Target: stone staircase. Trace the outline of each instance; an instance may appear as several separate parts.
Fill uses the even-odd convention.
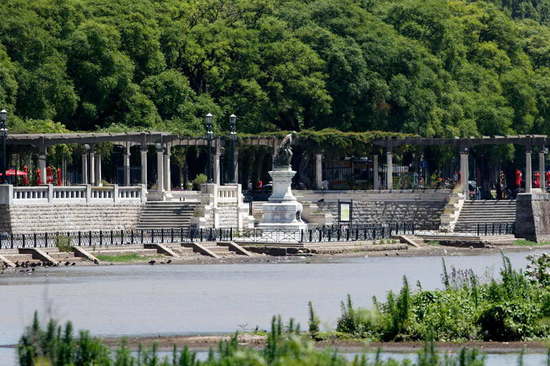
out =
[[[461,233],[472,233],[476,232],[478,224],[507,224],[514,223],[516,218],[516,204],[515,200],[476,200],[474,201],[465,201],[460,213],[458,220],[454,228],[454,232]]]
[[[145,206],[140,216],[137,226],[137,230],[156,229],[168,229],[172,228],[177,229],[190,227],[193,216],[198,203],[187,202],[183,203],[182,202],[156,201],[148,201]]]
[[[218,243],[214,242],[199,242],[200,245],[216,255],[221,258],[226,257],[233,257],[240,256],[240,255],[230,250],[229,247],[220,245]]]

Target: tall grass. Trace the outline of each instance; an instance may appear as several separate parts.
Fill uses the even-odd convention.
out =
[[[273,317],[270,331],[267,336],[266,345],[261,349],[251,349],[239,345],[237,333],[227,341],[220,342],[216,350],[210,349],[207,359],[199,362],[196,354],[184,346],[180,351],[174,346],[171,356],[160,357],[156,345],[148,349],[139,348],[137,352],[131,352],[124,342],[117,350],[112,351],[98,339],[89,336],[88,332],[80,332],[78,337],[74,337],[72,326],[70,322],[63,327],[51,320],[43,330],[36,314],[32,324],[27,328],[18,345],[19,365],[24,366],[93,366],[213,366],[305,366],[309,365],[324,366],[483,366],[486,358],[475,350],[464,349],[454,356],[441,356],[430,342],[419,352],[415,361],[407,360],[400,362],[392,360],[382,361],[380,350],[370,359],[367,354],[357,355],[351,362],[334,350],[320,350],[315,348],[309,338],[301,334],[299,325],[292,320],[284,325],[280,317]]]
[[[358,337],[384,341],[424,340],[432,338],[437,341],[460,341],[471,340],[514,341],[534,339],[549,339],[550,331],[550,265],[547,254],[540,257],[532,257],[528,272],[514,270],[508,258],[504,256],[499,278],[482,283],[472,270],[448,269],[443,260],[442,290],[423,290],[419,284],[417,291],[411,291],[406,277],[399,293],[389,292],[383,302],[374,299],[374,308],[370,310],[354,307],[350,296],[341,304],[342,312],[337,324],[337,331]]]

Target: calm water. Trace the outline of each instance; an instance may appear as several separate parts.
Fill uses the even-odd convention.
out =
[[[339,315],[340,301],[349,293],[356,304],[369,305],[373,296],[384,296],[389,289],[396,290],[400,288],[403,275],[407,276],[412,286],[419,280],[424,288],[440,287],[441,259],[437,257],[370,257],[366,258],[348,258],[326,263],[230,264],[211,265],[115,266],[56,268],[28,275],[0,276],[0,297],[2,301],[0,317],[0,345],[16,343],[24,328],[31,321],[33,312],[37,310],[42,314],[48,313],[61,320],[72,320],[77,328],[88,329],[95,335],[132,335],[187,334],[230,332],[239,329],[267,328],[272,314],[281,314],[285,318],[294,317],[305,325],[307,317],[307,301],[312,300],[325,327],[333,328]],[[477,256],[446,257],[447,265],[464,269],[471,268],[481,276],[496,275],[501,265],[501,254]],[[525,267],[527,252],[507,253],[515,267]],[[0,355],[14,351],[0,349]]]

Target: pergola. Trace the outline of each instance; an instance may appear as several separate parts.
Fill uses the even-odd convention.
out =
[[[125,132],[121,133],[66,133],[44,134],[12,134],[7,137],[7,145],[29,146],[38,150],[39,154],[39,168],[44,178],[46,174],[46,163],[48,147],[61,144],[74,144],[86,146],[82,155],[82,184],[100,185],[102,178],[101,156],[95,148],[97,144],[108,142],[124,148],[124,185],[130,185],[130,159],[132,146],[140,146],[141,168],[141,184],[147,185],[147,161],[148,147],[153,144],[156,148],[157,160],[157,186],[167,191],[171,191],[170,160],[172,147],[179,146],[207,146],[211,144],[213,151],[213,179],[215,183],[220,183],[220,155],[226,139],[222,137],[215,138],[182,136],[163,132]],[[280,139],[273,136],[266,137],[258,136],[240,138],[240,143],[246,145],[267,146],[276,149]],[[238,150],[235,150],[235,171],[238,171]]]
[[[515,135],[511,136],[490,136],[459,138],[460,137],[450,138],[401,137],[380,139],[373,141],[373,144],[380,146],[386,149],[386,160],[387,164],[386,179],[387,189],[391,189],[393,182],[392,178],[393,172],[393,149],[397,147],[405,145],[426,146],[454,146],[458,148],[460,153],[460,181],[466,194],[468,190],[469,169],[468,162],[468,157],[469,149],[475,146],[488,145],[493,145],[512,144],[525,146],[526,156],[525,181],[526,193],[531,192],[532,184],[532,161],[531,156],[533,147],[537,146],[541,148],[539,152],[539,169],[541,173],[541,186],[545,187],[545,178],[544,173],[545,169],[544,158],[545,151],[544,147],[547,146],[550,139],[547,135]],[[375,187],[378,187],[378,175],[375,173]],[[377,165],[377,158],[374,163]]]

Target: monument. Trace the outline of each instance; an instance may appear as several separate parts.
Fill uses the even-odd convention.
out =
[[[301,215],[303,208],[302,204],[298,202],[292,192],[291,187],[292,179],[297,173],[291,169],[292,149],[292,145],[295,134],[291,133],[285,137],[276,152],[273,162],[273,170],[268,172],[272,178],[272,193],[268,200],[269,202],[263,205],[263,216],[257,228],[268,230],[296,230],[307,229],[307,224],[301,219]]]

